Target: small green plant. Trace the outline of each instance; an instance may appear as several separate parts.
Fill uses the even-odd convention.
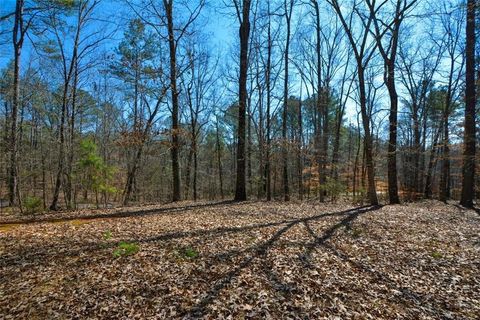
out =
[[[435,251],[431,253],[431,256],[435,259],[440,259],[444,256],[440,253],[441,252]]]
[[[183,248],[181,252],[184,258],[194,259],[198,257],[199,253],[195,249],[190,247],[185,247],[187,248]]]
[[[97,208],[99,207],[98,193],[113,194],[117,192],[116,188],[109,184],[115,172],[115,167],[107,165],[97,151],[98,148],[94,141],[89,139],[85,139],[80,142],[80,157],[78,161],[78,166],[76,175],[80,178],[80,182],[85,191],[93,191],[95,194],[95,200]]]
[[[116,258],[133,255],[133,254],[137,253],[140,249],[139,245],[135,243],[121,242],[120,242],[117,247],[113,252],[113,256]]]
[[[33,214],[41,211],[42,209],[42,201],[40,198],[32,196],[33,197],[27,196],[24,200],[24,205],[27,214]]]
[[[106,240],[110,240],[113,236],[112,232],[109,230],[107,230],[107,231],[103,233],[103,239]]]

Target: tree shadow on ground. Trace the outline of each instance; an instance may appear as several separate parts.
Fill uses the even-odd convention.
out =
[[[235,248],[207,256],[203,256],[210,265],[221,264],[227,264],[228,271],[224,272],[219,279],[213,279],[206,274],[200,274],[208,279],[212,279],[212,286],[202,293],[194,306],[179,310],[184,318],[197,318],[207,315],[210,305],[218,298],[222,291],[231,284],[242,272],[256,262],[261,262],[260,270],[265,276],[271,288],[287,299],[301,291],[292,283],[285,283],[282,279],[282,275],[274,270],[273,265],[267,256],[274,246],[278,246],[286,234],[296,226],[304,226],[309,236],[308,240],[295,242],[287,240],[286,245],[294,245],[304,250],[299,257],[301,263],[306,267],[313,267],[312,255],[314,251],[323,248],[341,260],[372,279],[373,281],[382,283],[389,290],[394,289],[397,293],[388,298],[407,307],[414,305],[421,308],[424,312],[435,318],[441,317],[443,311],[448,307],[441,305],[430,297],[398,284],[388,275],[377,270],[373,267],[352,258],[337,248],[329,240],[336,235],[341,228],[350,228],[358,217],[381,208],[380,206],[364,206],[343,211],[323,213],[301,218],[291,218],[281,214],[276,221],[239,226],[228,226],[209,229],[199,229],[188,231],[170,232],[151,237],[132,238],[124,241],[130,241],[140,243],[164,243],[177,239],[196,238],[200,241],[210,241],[225,235],[243,233],[247,234],[251,231],[274,227],[279,227],[272,231],[273,235],[263,242],[244,248]],[[118,243],[87,244],[79,247],[79,243],[72,243],[71,249],[62,252],[44,251],[34,248],[26,255],[22,252],[10,254],[0,260],[0,267],[5,266],[9,267],[29,263],[40,264],[54,261],[61,264],[66,257],[78,256],[88,251],[110,249]],[[331,226],[326,226],[319,235],[315,232],[311,224],[327,217],[335,217],[341,219],[336,221]],[[181,207],[185,210],[229,204],[231,202],[222,202],[213,204]],[[170,207],[160,211],[166,214],[179,212],[179,208],[172,208],[176,211],[172,212]],[[144,214],[159,214],[159,209],[156,209]],[[293,311],[302,314],[303,310],[299,309]],[[269,217],[275,213],[264,212]],[[235,257],[239,259],[239,263],[234,262]],[[137,212],[129,216],[138,216]],[[87,263],[86,260],[80,263]]]
[[[405,286],[401,286],[393,280],[389,275],[374,269],[366,264],[363,264],[350,258],[348,255],[336,248],[331,244],[325,242],[325,237],[329,237],[328,235],[332,228],[327,231],[323,236],[319,237],[313,230],[307,222],[304,224],[308,232],[314,240],[312,242],[305,244],[306,248],[305,256],[310,257],[313,250],[317,250],[320,246],[326,249],[332,254],[344,262],[349,264],[361,273],[368,274],[375,282],[384,284],[386,288],[392,290],[386,294],[391,294],[392,291],[397,293],[397,296],[387,298],[399,302],[408,308],[409,305],[413,304],[420,308],[434,318],[442,318],[446,310],[444,305],[436,302],[426,295],[415,291]],[[351,228],[351,224],[355,219],[348,217],[343,220],[345,226]]]
[[[172,215],[182,213],[193,210],[198,209],[214,207],[233,204],[235,202],[231,200],[226,200],[224,201],[209,203],[197,204],[175,207],[157,208],[140,210],[122,211],[110,213],[98,213],[68,217],[47,217],[34,218],[27,220],[13,220],[0,223],[0,226],[15,225],[22,225],[42,223],[56,223],[67,222],[75,220],[111,219],[148,216],[153,215]]]
[[[380,209],[382,206],[367,206],[347,210],[339,212],[321,214],[309,217],[286,221],[276,224],[279,225],[287,224],[285,226],[274,233],[273,236],[266,241],[251,248],[252,255],[248,256],[234,268],[217,281],[198,303],[190,309],[183,311],[182,316],[189,318],[198,318],[204,316],[208,307],[218,296],[223,289],[232,282],[235,278],[239,276],[242,271],[250,266],[257,259],[261,260],[265,258],[269,251],[282,236],[295,226],[300,224],[318,220],[322,218],[336,216],[338,217],[347,216],[339,222],[328,228],[322,237],[316,240],[315,245],[316,247],[332,237],[338,229],[351,223],[361,215],[370,212]],[[263,270],[267,273],[267,277],[272,283],[272,287],[280,289],[280,291],[288,295],[298,290],[294,286],[282,283],[278,276],[270,269],[264,266]]]
[[[464,207],[461,205],[457,204],[453,204],[455,207],[461,210],[473,210],[475,212],[480,216],[480,208],[476,207],[468,208]]]
[[[326,217],[342,216],[360,210],[366,210],[371,207],[361,207],[339,212],[325,213],[303,218],[291,219],[285,219],[278,221],[254,224],[237,227],[220,227],[212,229],[200,229],[188,231],[179,231],[166,233],[152,237],[136,238],[124,239],[125,242],[135,242],[139,244],[169,241],[180,239],[208,237],[212,239],[220,237],[226,234],[234,234],[271,227],[281,226],[286,224],[292,226],[305,221],[315,220]],[[0,261],[0,266],[7,266],[20,265],[28,263],[47,263],[53,260],[60,260],[81,255],[83,253],[91,253],[95,251],[111,249],[117,246],[117,242],[105,243],[97,242],[85,244],[79,244],[78,242],[67,239],[62,239],[63,242],[72,242],[67,246],[73,249],[56,252],[50,247],[41,248],[37,247],[21,248],[19,252],[10,252],[9,256],[3,257]],[[222,254],[224,259],[228,258],[232,255],[238,255],[238,250],[233,250],[227,254]],[[257,248],[252,248],[247,251],[253,251]]]

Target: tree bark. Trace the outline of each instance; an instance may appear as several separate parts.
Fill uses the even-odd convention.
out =
[[[266,139],[265,162],[265,188],[267,201],[271,201],[272,196],[271,179],[271,118],[270,114],[271,110],[271,75],[272,53],[273,44],[271,32],[271,20],[270,5],[270,1],[268,1],[268,25],[267,54],[266,77]]]
[[[10,155],[8,187],[9,193],[9,201],[11,206],[16,205],[18,176],[17,169],[18,171],[17,155],[18,151],[17,134],[17,124],[18,110],[20,102],[20,74],[21,54],[25,35],[23,14],[24,8],[24,0],[17,0],[16,5],[12,40],[14,52],[14,67],[13,90],[13,97],[10,124],[11,125],[10,132],[9,147]]]
[[[172,129],[171,133],[172,137],[171,153],[172,163],[172,177],[173,185],[172,202],[181,201],[180,188],[180,177],[179,154],[179,105],[177,83],[177,59],[176,55],[177,45],[174,34],[173,11],[173,0],[164,0],[164,5],[166,13],[168,34],[168,38],[170,57],[170,86],[172,98]]]
[[[245,159],[246,119],[247,89],[248,56],[248,48],[250,32],[250,12],[251,0],[243,0],[242,10],[242,16],[238,18],[242,21],[240,21],[239,35],[240,39],[240,63],[239,86],[239,107],[237,155],[236,181],[235,198],[236,201],[243,201],[247,200],[246,187],[246,163]]]
[[[223,180],[222,160],[222,156],[221,152],[222,152],[220,141],[220,136],[219,132],[218,119],[216,122],[216,141],[217,157],[218,173],[219,177],[220,191],[221,198],[223,201],[224,197]]]
[[[286,36],[286,40],[284,62],[284,87],[283,98],[282,129],[282,150],[283,154],[282,161],[283,159],[282,176],[284,202],[290,200],[289,188],[288,173],[288,150],[287,125],[288,104],[289,66],[289,49],[290,45],[291,23],[291,19],[293,4],[293,0],[291,0],[287,6],[287,0],[285,0],[284,4],[286,23],[287,32]]]
[[[475,195],[475,165],[476,143],[476,125],[475,121],[476,113],[476,94],[475,71],[475,56],[476,34],[475,30],[476,10],[476,0],[467,0],[467,7],[466,43],[466,77],[465,100],[465,108],[464,157],[462,176],[462,191],[460,204],[465,207],[472,208]]]

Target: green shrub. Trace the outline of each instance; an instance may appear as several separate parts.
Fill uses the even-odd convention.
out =
[[[24,200],[24,206],[26,210],[26,213],[31,214],[37,213],[41,211],[43,209],[42,205],[42,201],[40,198],[32,196],[33,197],[27,196]]]
[[[117,192],[117,189],[110,184],[110,181],[113,180],[113,176],[116,170],[115,167],[107,165],[99,154],[98,152],[98,148],[94,141],[89,139],[85,139],[80,142],[80,155],[77,166],[78,166],[76,174],[80,179],[81,184],[85,190],[94,192],[97,208],[99,207],[98,198],[98,193],[103,192],[109,194],[113,194]]]
[[[115,250],[114,249],[113,256],[116,258],[133,255],[133,254],[137,253],[140,249],[139,245],[135,243],[120,242]]]
[[[322,190],[331,196],[332,201],[335,202],[341,194],[346,192],[347,189],[345,185],[341,182],[335,179],[331,178],[327,178],[325,184],[321,185],[320,188]]]

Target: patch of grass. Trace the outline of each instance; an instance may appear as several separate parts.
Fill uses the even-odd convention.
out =
[[[113,256],[116,258],[133,255],[139,251],[140,249],[139,245],[135,243],[132,243],[124,242],[123,241],[118,244],[117,248],[113,251]]]
[[[189,259],[194,259],[198,257],[199,256],[199,252],[195,249],[191,247],[185,247],[180,250],[180,254],[182,258]]]
[[[435,259],[439,259],[443,258],[443,256],[440,252],[436,251],[435,251],[431,253],[431,256]]]
[[[110,240],[113,236],[112,232],[109,230],[108,230],[104,232],[103,235],[103,239],[106,240]]]

